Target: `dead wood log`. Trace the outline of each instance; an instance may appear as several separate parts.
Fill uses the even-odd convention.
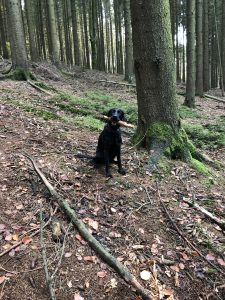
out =
[[[188,200],[189,199],[182,199],[182,201],[193,207],[201,212],[207,217],[215,223],[223,230],[225,230],[225,220],[223,220],[217,217],[210,212],[204,208],[198,205],[196,202]]]
[[[134,84],[124,83],[112,81],[104,80],[99,80],[99,82],[107,83],[117,85],[121,85],[131,87],[135,87],[136,89],[136,85]]]
[[[225,103],[225,100],[214,96],[212,96],[208,94],[204,94],[205,97],[211,99],[212,99],[219,102]]]
[[[141,296],[143,300],[154,300],[150,293],[150,291],[144,288],[125,266],[124,266],[112,255],[95,239],[86,227],[84,223],[79,219],[76,213],[55,189],[40,170],[35,162],[31,157],[26,154],[23,155],[28,159],[29,159],[38,175],[49,191],[53,199],[53,201],[57,202],[61,210],[64,212],[71,222],[77,229],[84,240],[88,242],[89,246],[93,249],[104,262],[117,272],[123,280],[136,289],[137,294]]]

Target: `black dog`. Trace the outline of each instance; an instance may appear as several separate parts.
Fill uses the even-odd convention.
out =
[[[125,121],[124,112],[120,109],[114,108],[110,109],[107,115],[109,119],[99,137],[97,146],[96,155],[93,159],[94,161],[95,167],[97,167],[101,164],[105,164],[105,172],[107,177],[112,177],[110,169],[110,163],[117,163],[118,165],[118,172],[123,175],[127,172],[122,168],[121,159],[121,147],[122,141],[120,128],[119,121]],[[117,158],[116,162],[114,160],[115,156]]]

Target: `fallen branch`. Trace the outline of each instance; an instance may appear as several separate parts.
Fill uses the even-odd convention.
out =
[[[51,96],[55,95],[42,88],[37,85],[32,81],[31,80],[27,80],[27,84],[28,83],[33,87],[42,92],[50,96]]]
[[[209,218],[215,223],[223,230],[225,230],[225,221],[215,216],[204,208],[198,205],[196,202],[188,200],[189,199],[182,199],[182,201],[193,207],[203,213],[203,214]]]
[[[205,97],[211,99],[215,100],[219,102],[225,103],[225,100],[222,99],[214,96],[212,96],[208,94],[204,94]]]
[[[168,211],[166,207],[161,198],[159,190],[158,191],[158,196],[161,204],[167,216],[172,224],[174,228],[180,236],[188,245],[191,248],[205,261],[212,267],[217,270],[217,271],[225,276],[225,272],[210,261],[206,259],[206,258],[191,242],[186,238],[178,227],[173,220]]]
[[[33,159],[29,155],[24,154],[24,156],[30,160],[32,164],[34,169],[51,194],[54,201],[57,202],[60,208],[67,216],[78,230],[80,234],[88,243],[93,250],[98,254],[100,258],[118,273],[121,277],[123,279],[130,285],[135,288],[138,294],[141,295],[142,299],[147,300],[153,300],[153,298],[150,294],[150,291],[144,288],[130,272],[125,266],[124,266],[101,245],[92,235],[81,220],[80,221],[78,217],[73,209],[69,205],[61,196],[61,195],[56,192],[54,188],[49,182],[45,176],[40,170]]]
[[[129,86],[137,88],[136,87],[136,85],[135,84],[123,83],[111,81],[105,80],[99,80],[99,82],[107,83],[117,85]]]

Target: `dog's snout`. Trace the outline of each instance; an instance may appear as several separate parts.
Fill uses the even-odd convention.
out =
[[[114,114],[113,116],[112,114],[112,118],[111,116],[112,121],[119,121],[119,119],[118,115]]]

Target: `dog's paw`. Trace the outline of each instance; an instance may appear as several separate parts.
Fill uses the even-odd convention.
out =
[[[126,173],[125,169],[121,168],[119,170],[118,168],[118,173],[122,174],[120,175],[125,175]]]
[[[107,178],[113,178],[112,174],[110,173],[112,172],[107,172],[106,175]]]

